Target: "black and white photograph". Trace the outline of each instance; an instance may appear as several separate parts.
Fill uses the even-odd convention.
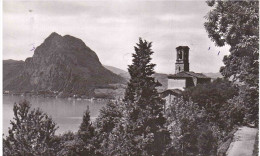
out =
[[[2,110],[1,127],[2,137],[2,155],[7,156],[258,156],[259,152],[259,0],[52,0],[2,0],[2,7]]]

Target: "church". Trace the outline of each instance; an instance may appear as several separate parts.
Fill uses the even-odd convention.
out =
[[[168,75],[168,89],[161,93],[161,94],[163,98],[166,98],[166,101],[171,102],[176,96],[180,96],[182,91],[186,88],[192,87],[197,85],[200,84],[207,83],[211,81],[211,78],[208,77],[201,73],[196,73],[189,70],[189,47],[187,46],[180,46],[176,48],[176,54],[177,54],[175,66],[175,74],[172,74]]]

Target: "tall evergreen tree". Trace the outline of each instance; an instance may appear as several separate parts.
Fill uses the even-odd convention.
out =
[[[95,142],[94,143],[95,139],[94,137],[95,135],[95,131],[94,127],[91,122],[90,115],[89,107],[87,107],[87,109],[84,114],[83,116],[83,120],[80,126],[78,133],[78,135],[76,139],[79,139],[75,142],[77,142],[79,146],[81,144],[80,142],[81,140],[84,144],[84,146],[81,150],[80,156],[81,155],[97,155],[96,151]]]
[[[94,127],[92,125],[90,118],[90,114],[89,107],[87,107],[87,109],[84,114],[83,116],[83,120],[81,124],[78,132],[81,139],[85,142],[86,142],[94,136]]]
[[[124,147],[120,149],[116,147],[111,148],[116,149],[116,153],[124,153],[130,155],[162,155],[163,152],[169,140],[169,136],[167,131],[164,125],[166,121],[165,117],[163,115],[163,111],[164,101],[160,97],[156,89],[159,84],[153,77],[155,64],[151,63],[151,55],[155,52],[151,51],[152,43],[147,41],[140,38],[139,42],[135,48],[135,53],[131,56],[133,56],[133,63],[129,66],[128,70],[131,77],[126,90],[124,99],[125,105],[125,109],[124,116],[118,126],[113,132],[111,139],[117,142],[117,145],[121,140],[123,143],[118,145]]]
[[[128,71],[131,77],[127,87],[124,100],[127,104],[125,106],[134,112],[130,113],[133,121],[137,120],[138,115],[141,115],[142,110],[150,111],[151,115],[157,119],[162,119],[155,123],[154,124],[164,125],[164,123],[162,115],[163,107],[165,102],[160,98],[156,88],[160,84],[154,81],[156,80],[151,75],[154,74],[154,70],[155,64],[151,63],[151,56],[154,52],[151,50],[152,44],[151,42],[143,41],[140,37],[139,42],[135,48],[135,53],[131,56],[133,56],[133,64],[129,66]]]

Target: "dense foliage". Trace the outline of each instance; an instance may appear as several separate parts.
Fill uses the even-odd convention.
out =
[[[109,146],[111,146],[109,143],[109,137],[111,133],[120,120],[123,116],[122,111],[122,103],[120,102],[108,102],[107,105],[100,110],[100,113],[95,123],[97,133],[96,140],[98,143],[98,151],[104,155],[109,155],[108,153],[112,150],[109,150]]]
[[[221,67],[220,71],[224,76],[228,78],[232,78],[234,83],[238,83],[243,87],[240,87],[239,95],[232,101],[238,105],[241,109],[245,109],[245,121],[249,123],[252,122],[256,124],[258,123],[258,107],[259,103],[258,99],[259,95],[259,47],[259,1],[222,1],[210,0],[206,3],[213,9],[207,14],[207,22],[205,23],[205,27],[208,33],[210,38],[215,42],[217,46],[223,46],[226,44],[230,46],[230,54],[224,57],[223,61],[225,66]]]
[[[86,144],[76,133],[68,132],[61,135],[58,138],[59,147],[58,145],[58,151],[56,155],[59,156],[76,156],[83,155],[88,152],[85,151],[88,151],[85,147]]]
[[[205,113],[207,114],[206,119],[206,121],[217,124],[217,125],[221,130],[225,130],[226,131],[231,130],[233,125],[238,123],[238,120],[244,120],[233,115],[231,115],[232,110],[233,110],[237,107],[231,103],[230,102],[230,98],[231,100],[234,96],[238,95],[238,88],[229,81],[225,79],[217,79],[210,83],[197,85],[196,87],[189,88],[184,91],[184,97],[185,101],[191,100],[198,105],[199,108],[201,108],[205,109]],[[237,123],[232,122],[234,121],[232,117],[236,119]],[[232,112],[235,113],[240,113],[238,112]]]
[[[207,115],[206,111],[202,106],[202,108],[197,104],[191,101],[186,101],[181,98],[176,98],[172,103],[166,111],[167,121],[167,125],[171,133],[172,142],[167,152],[167,155],[175,155],[192,156],[197,155],[208,156],[212,156],[216,155],[217,150],[217,137],[216,133],[218,129],[215,125],[210,125],[210,122],[206,121],[205,119]]]
[[[210,83],[205,84],[201,84],[191,88],[186,89],[183,93],[183,96],[175,99],[169,106],[166,110],[167,122],[167,126],[170,131],[172,142],[167,151],[167,155],[184,155],[191,156],[196,155],[209,156],[213,156],[218,155],[217,151],[219,146],[225,141],[227,135],[233,130],[236,125],[241,125],[244,117],[242,111],[232,102],[234,97],[238,96],[238,88],[229,81],[225,79],[217,79]]]
[[[58,154],[56,154],[61,156],[64,155],[74,156],[92,155],[101,155],[96,148],[97,146],[96,140],[95,136],[96,136],[95,128],[92,124],[91,120],[90,119],[90,114],[88,106],[87,109],[84,114],[82,122],[77,133],[75,133],[69,132],[65,133],[59,137],[59,149],[60,147]]]
[[[14,116],[13,120],[11,122],[11,127],[8,132],[10,134],[3,141],[3,152],[5,156],[20,155],[32,156],[39,155],[55,155],[57,149],[55,147],[57,146],[54,134],[57,128],[53,120],[44,113],[38,109],[34,109],[30,111],[30,105],[28,101],[24,101],[17,104],[15,104],[13,108]]]

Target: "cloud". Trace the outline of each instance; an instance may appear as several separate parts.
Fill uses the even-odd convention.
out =
[[[28,14],[26,13],[34,14],[38,14],[46,16],[71,16],[80,14],[86,12],[86,10],[90,11],[94,11],[93,5],[86,5],[86,3],[78,1],[77,3],[76,3],[72,1],[4,1],[3,4],[3,12],[9,14]]]
[[[131,53],[133,53],[135,44],[140,36],[153,43],[153,62],[157,64],[156,69],[158,72],[169,73],[173,73],[175,60],[175,48],[180,45],[188,45],[191,49],[190,61],[192,70],[199,72],[216,72],[222,64],[223,55],[227,53],[227,48],[222,49],[215,46],[208,38],[203,26],[205,19],[202,17],[207,13],[208,9],[204,2],[190,1],[110,1],[39,1],[3,1],[3,7],[4,11],[3,16],[3,59],[24,59],[33,55],[30,47],[33,42],[36,46],[40,45],[53,31],[63,35],[69,34],[83,40],[89,47],[95,51],[103,64],[109,65],[121,68],[126,70],[127,65],[131,64]],[[212,52],[207,52],[208,46],[211,46]],[[216,54],[221,49],[220,57]],[[28,12],[31,8],[32,12]]]
[[[120,17],[122,18],[116,17],[100,17],[102,18],[97,18],[97,22],[101,24],[106,24],[110,23],[123,24],[130,22],[130,19],[128,18],[124,18]]]
[[[195,17],[197,16],[193,14],[180,15],[172,14],[162,14],[164,15],[159,15],[155,17],[157,18],[163,22],[168,21],[175,21],[179,22],[187,20],[190,20],[194,18]]]

